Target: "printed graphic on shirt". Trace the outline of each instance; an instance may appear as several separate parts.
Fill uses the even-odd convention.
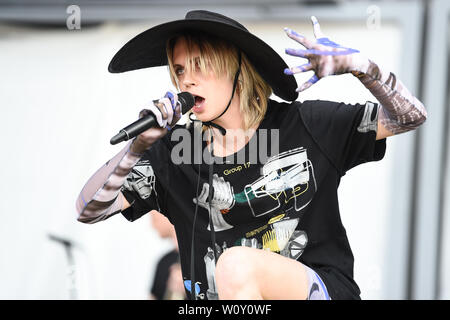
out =
[[[281,207],[280,196],[283,195],[286,203],[293,199],[295,211],[299,211],[306,207],[310,202],[317,188],[312,163],[307,157],[306,149],[300,147],[279,154],[268,159],[267,163],[262,168],[262,176],[257,180],[252,183],[245,186],[244,191],[239,194],[235,195],[236,202],[242,202],[247,201],[254,216],[259,217],[275,211]],[[273,206],[267,206],[265,202],[264,209],[255,207],[251,204],[253,199],[259,199],[264,197],[270,197],[266,199],[273,199]]]
[[[140,160],[134,167],[128,176],[122,188],[129,191],[134,191],[139,194],[140,198],[145,200],[145,199],[149,198],[153,190],[155,190],[155,182],[156,180],[153,169],[150,164],[148,160]]]
[[[233,187],[223,178],[214,173],[213,178],[214,193],[212,199],[211,206],[208,200],[209,190],[209,184],[204,182],[202,190],[198,198],[194,198],[192,202],[197,203],[209,212],[216,232],[224,231],[234,227],[223,219],[223,214],[230,213],[235,203],[247,203],[254,217],[258,217],[275,212],[282,207],[282,199],[284,199],[284,204],[288,204],[292,200],[293,204],[292,208],[297,212],[302,210],[310,203],[317,188],[313,166],[307,156],[307,151],[302,146],[279,154],[268,159],[267,163],[262,168],[262,176],[255,181],[245,186],[244,191],[237,194],[233,194]],[[258,200],[263,198],[267,201],[253,201],[254,199]]]
[[[233,189],[230,184],[231,183],[225,181],[224,178],[220,177],[215,173],[213,176],[213,184],[214,192],[211,203],[211,210],[210,215],[213,221],[214,229],[217,232],[227,230],[233,228],[233,226],[227,223],[223,218],[222,214],[228,212],[234,205]],[[200,194],[197,199],[195,198],[193,199],[194,203],[197,203],[202,207],[210,211],[210,203],[206,200],[208,200],[209,190],[209,184],[204,182],[202,190]],[[207,229],[210,230],[209,224]]]
[[[306,232],[296,229],[300,219],[298,218],[291,219],[284,214],[282,214],[269,220],[267,224],[255,230],[249,232],[234,244],[237,245],[267,250],[279,253],[284,256],[294,259],[298,259],[303,252],[308,240],[307,237]]]
[[[254,230],[249,230],[243,237],[236,240],[232,246],[244,246],[276,252],[286,257],[297,260],[301,255],[307,244],[308,238],[304,230],[296,230],[301,217],[290,217],[290,213],[301,211],[310,203],[317,188],[312,162],[307,157],[306,149],[300,147],[279,154],[269,159],[262,169],[262,176],[255,181],[246,185],[243,192],[233,195],[233,187],[223,178],[214,173],[213,178],[214,195],[211,205],[212,209],[211,216],[216,231],[224,231],[234,227],[225,221],[222,216],[225,212],[230,214],[235,203],[247,203],[254,217],[260,217],[281,210],[280,214],[268,220],[268,222]],[[218,299],[215,280],[215,262],[213,249],[209,246],[204,257],[207,276],[208,288],[205,296],[210,300]],[[199,204],[209,211],[209,204],[207,200],[210,185],[204,183],[202,192],[198,198]],[[222,246],[215,244],[216,254],[218,258],[228,247],[227,243],[223,242]],[[264,199],[263,204],[255,205],[255,199]]]
[[[297,260],[303,252],[308,242],[306,232],[299,230],[295,230],[299,222],[298,218],[294,219],[284,218],[284,214],[276,218],[282,220],[278,220],[271,219],[264,229],[269,229],[260,236],[261,240],[260,242],[257,237],[239,239],[234,245],[243,246],[266,250],[279,253],[284,256]],[[211,247],[208,247],[204,258],[208,288],[206,294],[207,300],[218,300],[218,295],[215,279],[215,262],[214,253]],[[216,253],[218,257],[228,248],[227,243],[223,242],[222,246],[215,244]],[[200,287],[196,291],[196,295],[201,299],[205,298],[205,294],[200,293]],[[236,266],[238,271],[239,266]],[[188,290],[190,293],[190,286]]]
[[[204,257],[208,287],[206,294],[208,300],[218,300],[218,294],[215,279],[215,270],[216,264],[215,260],[214,253],[211,247],[208,247],[207,252]],[[215,248],[217,256],[218,257],[227,249],[227,245],[224,241],[222,247],[220,247],[215,243],[216,248]]]

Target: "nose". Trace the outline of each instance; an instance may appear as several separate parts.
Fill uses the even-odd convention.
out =
[[[187,88],[192,86],[196,86],[197,85],[197,81],[194,76],[190,71],[186,70],[185,70],[182,81],[183,86],[184,86]]]

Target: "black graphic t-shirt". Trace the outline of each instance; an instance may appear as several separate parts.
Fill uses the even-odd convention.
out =
[[[264,119],[245,147],[229,158],[214,157],[213,172],[213,195],[210,208],[208,197],[209,186],[208,182],[209,164],[198,164],[199,153],[210,154],[198,130],[192,126],[188,129],[179,125],[151,147],[134,168],[122,190],[126,198],[132,205],[122,213],[128,220],[133,221],[153,209],[158,210],[169,218],[177,233],[184,284],[189,297],[191,288],[190,265],[191,243],[195,206],[198,201],[198,211],[195,229],[195,293],[198,299],[218,299],[214,276],[215,266],[214,249],[218,258],[224,250],[234,246],[246,246],[271,251],[299,261],[316,271],[323,280],[332,299],[359,299],[360,291],[353,279],[353,255],[340,217],[337,192],[341,177],[351,168],[361,163],[383,159],[385,151],[385,139],[376,141],[376,122],[377,104],[369,103],[352,105],[321,100],[289,103],[281,103],[269,100],[268,109]],[[211,244],[210,215],[215,231],[215,245]],[[197,184],[200,173],[200,180],[197,198]],[[180,163],[180,158],[190,160]]]

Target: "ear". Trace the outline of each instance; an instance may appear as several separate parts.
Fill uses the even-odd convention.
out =
[[[242,80],[239,79],[236,87],[236,93],[239,95],[241,95],[241,93],[243,89],[243,84]]]

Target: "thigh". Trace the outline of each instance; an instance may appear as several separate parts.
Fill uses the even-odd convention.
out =
[[[252,282],[251,284],[256,286],[261,294],[262,298],[270,300],[283,299],[287,300],[292,299],[308,299],[308,277],[307,270],[303,264],[295,260],[288,258],[276,253],[264,250],[247,247],[234,247],[225,251],[219,258],[218,265],[222,264],[245,266],[248,270],[247,275],[249,275],[246,280]]]
[[[312,269],[305,265],[303,265],[306,271],[307,280],[308,286],[308,300],[332,300],[329,296],[328,291],[325,285],[319,275]]]

